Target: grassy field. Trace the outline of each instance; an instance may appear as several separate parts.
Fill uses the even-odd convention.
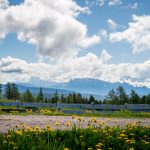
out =
[[[24,112],[20,112],[16,110],[16,107],[12,106],[9,107],[3,106],[0,107],[0,114],[6,114],[10,115],[8,114],[15,115],[27,115],[31,114],[36,115],[45,115],[56,116],[54,115],[59,116],[70,116],[73,114],[67,114],[63,113],[63,109],[62,111],[59,111],[53,108],[47,108],[49,109],[43,108],[44,109],[39,109],[32,111],[31,109],[27,109],[21,108],[19,109],[23,109],[25,110]],[[107,110],[105,113],[105,111],[101,113],[102,112],[92,111],[87,110],[82,114],[78,115],[80,116],[93,117],[91,116],[96,117],[116,117],[131,118],[135,118],[133,117],[140,118],[150,118],[150,112],[133,112],[125,110],[115,112],[111,112],[107,113]],[[11,112],[7,112],[1,111],[2,108],[8,109],[12,109],[12,111]],[[75,111],[74,108],[73,111]],[[80,109],[76,110],[79,111],[79,110]]]

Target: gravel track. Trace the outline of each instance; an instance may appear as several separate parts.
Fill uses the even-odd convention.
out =
[[[11,129],[17,125],[26,124],[26,125],[34,127],[35,126],[40,126],[41,128],[45,128],[45,125],[51,125],[52,129],[54,129],[54,130],[58,128],[64,130],[62,129],[71,128],[74,124],[76,125],[85,128],[88,126],[88,123],[91,118],[89,117],[82,117],[82,121],[80,122],[79,123],[78,118],[72,119],[72,117],[70,116],[53,116],[35,115],[29,115],[25,116],[13,115],[0,115],[0,133],[4,133],[8,132],[9,129]],[[150,118],[111,118],[109,119],[105,117],[99,117],[101,118],[97,118],[98,123],[102,122],[103,120],[105,123],[105,125],[114,126],[123,126],[128,123],[139,122],[140,122],[141,125],[146,126],[150,126]],[[67,122],[69,121],[71,125],[69,127],[65,126],[66,122]],[[57,121],[61,124],[58,126],[56,126],[55,123]]]

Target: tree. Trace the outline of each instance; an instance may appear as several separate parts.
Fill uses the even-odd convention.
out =
[[[57,103],[59,100],[57,89],[56,91],[53,98],[54,98],[54,103]]]
[[[128,102],[128,96],[125,91],[125,89],[121,86],[120,85],[117,89],[117,96],[120,104],[124,104]]]
[[[113,88],[110,92],[109,90],[109,92],[105,98],[105,99],[111,103],[112,104],[118,104],[119,102],[118,103],[118,98],[115,91],[114,90]]]
[[[36,99],[38,103],[39,102],[44,102],[44,97],[41,86],[40,89]]]
[[[90,95],[89,102],[91,103],[95,103],[96,101],[93,95]]]
[[[150,95],[149,93],[146,97],[145,102],[146,104],[150,104]]]
[[[12,99],[15,99],[16,100],[20,98],[20,92],[19,94],[17,86],[14,82],[12,85],[11,83],[11,95]]]
[[[61,102],[64,103],[65,103],[65,98],[63,93],[61,96]]]
[[[138,94],[133,90],[131,90],[130,97],[130,103],[137,104],[140,102],[140,98]]]
[[[12,99],[12,93],[11,88],[11,84],[8,82],[5,86],[5,95],[4,93],[5,98],[10,99]]]
[[[2,86],[0,82],[0,100],[2,97]]]
[[[28,88],[23,95],[22,94],[21,100],[27,102],[34,102],[35,99],[34,98],[32,94],[29,90]]]

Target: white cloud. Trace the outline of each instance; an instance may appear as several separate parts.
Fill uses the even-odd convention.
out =
[[[125,41],[129,42],[132,46],[133,48],[133,52],[135,53],[139,53],[143,51],[150,50],[150,17],[149,15],[139,16],[133,15],[132,17],[133,21],[128,24],[130,26],[127,29],[122,32],[117,32],[111,33],[109,37],[112,42]]]
[[[120,0],[109,0],[109,1],[108,5],[111,6],[121,5],[122,3],[122,1]]]
[[[98,34],[101,38],[106,39],[108,38],[108,34],[106,30],[104,29],[100,29],[98,32]]]
[[[81,57],[77,57],[64,60],[63,62],[54,64],[38,63],[28,63],[25,61],[19,59],[8,57],[0,59],[0,80],[4,83],[9,81],[13,82],[25,82],[29,81],[32,77],[37,77],[43,80],[50,81],[61,82],[65,82],[71,80],[69,79],[78,78],[83,78],[85,77],[94,78],[111,82],[120,82],[125,81],[135,86],[141,86],[146,85],[144,86],[150,87],[150,60],[148,60],[142,63],[131,64],[131,63],[109,64],[106,62],[111,59],[112,56],[105,50],[104,49],[99,57],[92,53],[88,53],[87,55]]]
[[[133,4],[129,4],[129,8],[133,9],[137,9],[138,7],[138,3],[136,2]]]
[[[107,23],[109,27],[109,28],[113,30],[117,28],[118,24],[114,21],[112,19],[108,19],[107,22]]]
[[[57,2],[54,0],[25,0],[22,4],[15,6],[10,6],[6,9],[0,9],[0,39],[5,38],[7,34],[12,33],[16,33],[20,41],[25,41],[33,44],[37,46],[38,52],[41,55],[45,56],[49,56],[52,58],[62,58],[76,55],[80,48],[86,48],[99,42],[101,38],[95,35],[91,36],[91,37],[87,35],[87,29],[86,25],[82,23],[77,20],[77,16],[82,12],[86,13],[89,12],[87,7],[80,7],[75,1],[69,0],[57,0]]]
[[[95,44],[100,42],[101,41],[100,36],[96,35],[93,36],[89,38],[88,37],[84,39],[84,40],[80,42],[80,44],[83,48],[87,48],[87,47],[95,45]]]
[[[9,1],[7,0],[0,0],[0,9],[5,9],[9,7]]]
[[[105,63],[113,57],[104,49],[103,48],[101,55],[100,59],[101,59],[103,63]]]
[[[98,2],[99,6],[103,6],[105,4],[105,0],[98,0]]]

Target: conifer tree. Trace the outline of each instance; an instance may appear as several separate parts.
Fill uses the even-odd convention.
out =
[[[10,99],[12,99],[12,93],[11,88],[11,84],[8,82],[5,86],[5,95],[4,93],[5,98]]]
[[[2,97],[2,86],[0,82],[0,100]]]
[[[38,103],[39,102],[44,102],[44,97],[41,86],[40,89],[36,99]]]

